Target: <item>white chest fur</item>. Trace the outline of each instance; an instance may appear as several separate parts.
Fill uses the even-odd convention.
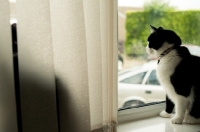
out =
[[[176,93],[170,81],[170,78],[178,64],[180,63],[181,59],[179,56],[176,56],[176,51],[174,50],[172,51],[168,54],[166,56],[162,57],[158,65],[157,70],[157,75],[159,80],[161,84],[164,88],[169,98],[174,102],[176,97]]]

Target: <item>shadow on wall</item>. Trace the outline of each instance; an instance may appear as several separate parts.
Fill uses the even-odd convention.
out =
[[[17,120],[16,113],[15,98],[13,81],[12,74],[10,68],[11,67],[6,64],[1,64],[0,69],[0,82],[1,86],[0,91],[0,120],[0,131],[5,132],[17,132]]]
[[[13,45],[13,56],[14,68],[15,88],[16,96],[17,112],[18,126],[19,132],[23,131],[24,132],[59,132],[70,131],[72,132],[85,130],[90,132],[90,124],[88,124],[90,119],[85,119],[85,123],[84,121],[85,128],[76,126],[80,126],[80,117],[82,117],[81,112],[76,111],[78,110],[83,111],[75,102],[73,95],[68,89],[68,80],[63,80],[65,79],[58,77],[60,76],[55,77],[53,66],[52,62],[52,71],[43,71],[42,69],[49,69],[49,66],[45,66],[43,62],[37,62],[39,64],[36,64],[36,60],[34,60],[30,57],[33,57],[31,53],[27,53],[30,51],[23,51],[23,54],[27,55],[26,58],[31,58],[31,61],[35,61],[35,63],[32,62],[36,67],[31,67],[33,68],[27,67],[31,64],[27,64],[27,59],[26,64],[20,63],[20,59],[22,62],[24,58],[19,58],[19,64],[18,61],[18,46],[17,39],[16,24],[12,25]],[[8,71],[5,66],[5,72]],[[37,69],[37,67],[41,68],[41,69]]]
[[[40,74],[35,73],[34,70],[25,68],[24,69],[23,64],[20,64],[20,70],[19,68],[18,59],[17,38],[17,26],[16,24],[12,24],[12,41],[13,55],[14,77],[15,91],[16,101],[18,130],[19,132],[24,131],[33,132],[37,131],[38,132],[42,132],[46,131],[51,132],[58,132],[57,108],[56,101],[56,94],[55,81],[53,77],[49,78],[51,77],[46,76],[46,78],[41,77]],[[5,72],[9,70],[5,68]],[[49,81],[51,81],[51,86]],[[6,72],[5,75],[7,75]]]

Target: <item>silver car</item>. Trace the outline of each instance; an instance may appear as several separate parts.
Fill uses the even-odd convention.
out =
[[[129,69],[125,71],[119,72],[118,77],[118,108],[121,108],[131,106],[141,105],[146,103],[153,102],[161,101],[165,100],[165,91],[160,85],[160,84],[157,79],[156,75],[156,71],[157,61],[151,61],[141,66],[138,66],[131,69]]]

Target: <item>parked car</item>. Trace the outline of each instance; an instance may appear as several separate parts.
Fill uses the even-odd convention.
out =
[[[144,64],[145,65],[134,66],[133,68],[121,71],[118,74],[118,108],[122,108],[124,107],[141,105],[147,103],[161,101],[165,100],[165,91],[157,79],[156,74],[157,61],[155,57],[152,57],[149,62]],[[191,45],[185,44],[183,46],[187,47],[192,55],[200,56],[200,47],[195,45]]]
[[[131,106],[141,105],[146,103],[153,102],[161,101],[165,100],[165,91],[158,81],[156,75],[156,71],[157,61],[151,61],[141,66],[139,66],[120,72],[119,71],[118,82],[118,108],[121,108]]]

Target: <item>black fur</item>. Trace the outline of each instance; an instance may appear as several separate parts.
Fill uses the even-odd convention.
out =
[[[152,26],[153,30],[154,30],[152,34],[148,37],[149,44],[149,48],[153,48],[153,49],[157,50],[161,47],[164,42],[168,42],[170,44],[174,44],[175,47],[174,47],[177,52],[177,56],[180,56],[182,59],[175,69],[174,73],[171,75],[170,79],[171,83],[174,87],[176,93],[185,97],[188,97],[190,94],[193,87],[194,89],[194,101],[192,105],[192,108],[190,112],[190,115],[196,118],[200,118],[200,57],[195,56],[190,54],[187,48],[179,45],[181,45],[181,40],[179,36],[174,32],[170,30],[166,30],[161,27],[158,28],[158,29]],[[167,97],[166,98],[166,112],[171,113],[174,107],[174,105],[171,100]]]
[[[189,96],[191,91],[192,87],[194,87],[194,100],[190,114],[194,117],[196,118],[200,118],[200,80],[199,75],[200,77],[200,59],[199,57],[188,54],[188,53],[189,52],[184,50],[186,49],[181,47],[177,49],[177,50],[179,54],[183,59],[182,60],[176,68],[174,73],[171,77],[171,82],[177,94],[187,97]]]
[[[174,104],[168,97],[166,94],[166,107],[165,111],[168,113],[172,113],[173,110],[175,105]]]
[[[174,32],[170,30],[165,30],[161,27],[160,26],[157,30],[155,27],[151,26],[153,29],[154,30],[152,34],[148,37],[147,41],[149,42],[149,48],[154,48],[152,49],[158,50],[162,45],[165,41],[169,43],[169,44],[173,44],[172,43],[176,46],[174,47],[179,47],[181,44],[182,43],[180,37]]]

